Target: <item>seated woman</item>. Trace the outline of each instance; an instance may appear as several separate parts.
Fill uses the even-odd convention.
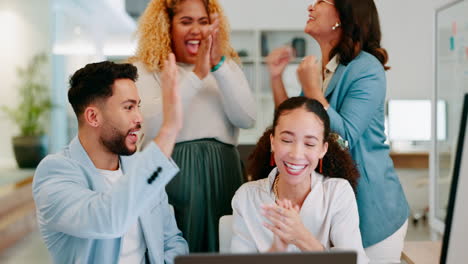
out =
[[[340,145],[338,135],[330,133],[330,123],[328,115],[320,102],[304,97],[292,97],[280,104],[275,113],[272,127],[263,134],[250,158],[249,175],[259,180],[243,184],[232,199],[233,215],[233,234],[231,251],[236,253],[245,252],[322,251],[335,248],[358,251],[358,264],[369,262],[363,249],[359,225],[359,218],[354,190],[356,186],[359,175],[351,157],[344,146]]]

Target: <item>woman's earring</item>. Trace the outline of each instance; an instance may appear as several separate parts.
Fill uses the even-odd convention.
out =
[[[319,162],[319,173],[322,174],[323,174],[323,159],[320,159]]]
[[[336,22],[334,26],[333,25],[332,30],[336,30],[337,28],[341,26],[341,24],[337,22]]]
[[[274,152],[272,151],[270,155],[270,166],[274,167],[276,164],[275,163],[274,156]]]

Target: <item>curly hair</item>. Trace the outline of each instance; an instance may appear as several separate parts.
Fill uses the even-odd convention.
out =
[[[138,39],[138,45],[136,53],[134,57],[130,58],[130,62],[141,61],[150,71],[162,71],[164,62],[172,51],[171,28],[171,23],[174,16],[177,12],[177,7],[183,2],[192,0],[152,0],[149,4],[140,18],[137,31]],[[218,14],[219,24],[219,39],[222,52],[227,58],[230,58],[240,64],[240,60],[236,52],[230,45],[229,24],[221,6],[217,0],[199,0],[202,1],[208,14]]]
[[[381,47],[381,34],[379,18],[376,6],[373,0],[335,0],[335,7],[338,12],[341,21],[341,25],[343,33],[339,42],[331,51],[329,56],[331,59],[334,55],[339,54],[339,59],[341,64],[346,65],[358,55],[361,50],[368,52],[377,58],[381,63],[385,70],[389,70],[391,68],[386,65],[388,61],[388,54],[386,50]]]
[[[323,175],[334,178],[342,178],[348,180],[356,193],[359,176],[359,172],[349,152],[338,143],[338,134],[331,133],[329,116],[321,103],[316,100],[300,96],[298,97],[291,97],[278,106],[275,112],[272,127],[268,128],[260,138],[255,148],[249,157],[248,174],[255,180],[267,177],[274,167],[270,165],[271,151],[270,135],[274,135],[274,131],[278,123],[279,117],[285,113],[302,107],[308,111],[317,115],[324,125],[324,141],[329,143],[327,152],[323,158]],[[314,169],[318,172],[318,168]]]

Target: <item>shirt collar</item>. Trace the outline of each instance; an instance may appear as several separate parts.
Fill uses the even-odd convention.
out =
[[[325,71],[328,70],[329,72],[333,72],[333,74],[336,70],[338,66],[338,55],[334,55],[330,61],[329,61],[325,67]]]

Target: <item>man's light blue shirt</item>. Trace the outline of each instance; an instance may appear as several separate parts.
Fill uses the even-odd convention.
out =
[[[58,154],[49,155],[41,162],[36,170],[33,183],[33,194],[36,205],[37,217],[40,231],[47,247],[55,263],[117,263],[119,259],[123,236],[131,226],[140,221],[147,249],[149,263],[173,263],[174,256],[188,253],[188,246],[176,224],[175,220],[168,203],[165,186],[180,169],[160,151],[156,144],[152,143],[142,151],[130,156],[120,156],[120,164],[124,175],[109,189],[106,185],[105,180],[99,173],[77,137],[63,150]]]

